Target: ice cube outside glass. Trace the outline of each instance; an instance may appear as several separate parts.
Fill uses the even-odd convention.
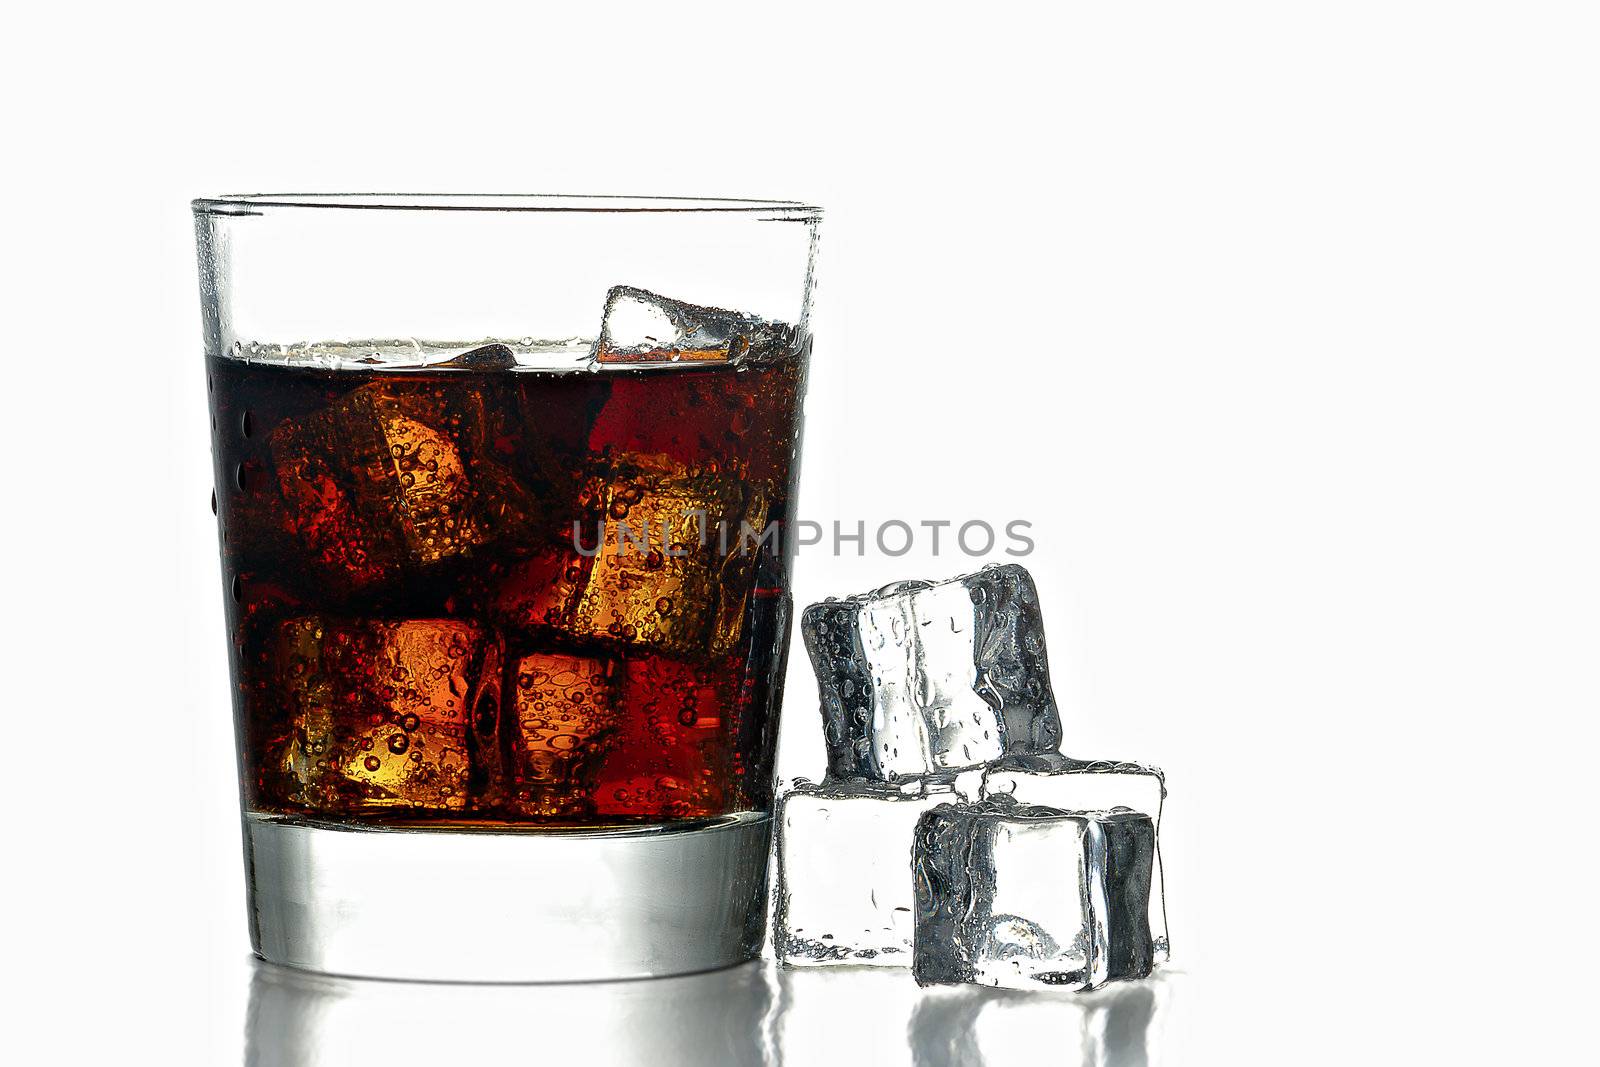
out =
[[[774,940],[776,957],[788,966],[859,965],[891,967],[909,967],[913,940],[914,900],[911,872],[911,847],[918,818],[937,807],[963,799],[952,786],[930,782],[925,789],[913,782],[902,788],[877,783],[826,782],[819,785],[801,781],[780,799],[776,846],[778,869]]]
[[[1055,753],[1062,731],[1050,683],[1038,594],[1030,575],[1022,566],[1007,563],[938,583],[908,580],[865,594],[810,605],[802,617],[802,634],[818,680],[831,779],[897,782],[928,776],[948,778],[1012,755]]]
[[[832,780],[817,784],[801,780],[780,799],[776,830],[777,900],[774,915],[774,944],[778,959],[787,966],[911,966],[915,909],[911,853],[916,823],[933,808],[970,801],[969,791],[1002,805],[1011,801],[1074,813],[1123,808],[1148,815],[1152,822],[1152,870],[1145,905],[1153,966],[1170,958],[1158,826],[1166,791],[1161,770],[1127,762],[1081,760],[1054,754],[1006,760],[974,773],[982,782],[975,790],[970,781],[908,780],[896,784]]]
[[[257,954],[278,964],[359,977],[508,981],[630,978],[706,970],[754,957],[763,937],[773,802],[772,764],[790,617],[790,547],[812,270],[820,210],[791,202],[569,196],[255,195],[194,201],[244,834],[250,935]],[[779,551],[732,552],[718,545],[718,523],[777,524]]]
[[[848,962],[892,966],[907,962],[896,920],[907,891],[906,842],[912,801],[931,807],[973,794],[1003,804],[1016,801],[1078,812],[1123,808],[1148,815],[1158,831],[1166,791],[1160,770],[1133,763],[1071,758],[1059,752],[1061,729],[1050,683],[1037,590],[1024,567],[989,565],[979,572],[941,582],[901,581],[865,594],[813,604],[804,612],[802,630],[818,681],[830,773],[822,786],[806,785],[784,800],[779,831],[779,877],[776,941],[780,960],[794,967]],[[1150,887],[1143,899],[1152,965],[1170,958],[1160,851],[1152,833]]]
[[[1105,812],[1069,812],[1000,799],[930,810],[918,822],[914,848],[916,910],[913,975],[920,984],[971,983],[1021,989],[1088,990],[1114,980],[1146,977],[1154,964],[1147,914],[1154,859],[1154,828],[1149,815],[1122,809]]]
[[[1088,811],[1124,808],[1149,815],[1155,832],[1152,881],[1148,901],[1148,919],[1154,964],[1167,963],[1171,954],[1165,907],[1165,881],[1160,848],[1161,818],[1166,795],[1165,776],[1159,768],[1123,761],[1081,759],[1053,754],[1045,756],[1012,757],[984,770],[981,794],[986,798],[1008,797],[1020,803],[1073,811]]]

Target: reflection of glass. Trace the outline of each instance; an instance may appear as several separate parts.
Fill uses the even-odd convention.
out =
[[[196,201],[206,352],[254,946],[265,959],[333,973],[421,979],[564,980],[676,974],[748,960],[760,946],[776,728],[790,616],[788,545],[809,338],[806,320],[818,210],[790,203],[579,197],[246,196]],[[446,899],[460,902],[441,926],[415,918]]]
[[[517,985],[416,983],[344,979],[257,963],[251,986],[246,1038],[245,1067],[319,1067],[332,1063],[369,1063],[392,1067],[443,1067],[454,1064],[580,1064],[609,1067],[701,1067],[724,1064],[754,1067],[775,1063],[768,1034],[773,1001],[771,977],[764,964],[754,963],[705,974],[641,981]]]

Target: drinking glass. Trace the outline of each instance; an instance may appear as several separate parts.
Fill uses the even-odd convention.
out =
[[[445,980],[573,980],[676,974],[729,965],[756,955],[763,937],[776,730],[790,626],[791,523],[810,336],[806,323],[820,210],[791,202],[592,197],[283,195],[221,197],[194,201],[252,944],[269,961],[345,975]]]

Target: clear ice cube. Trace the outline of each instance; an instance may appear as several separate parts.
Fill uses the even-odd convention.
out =
[[[1148,914],[1155,849],[1154,825],[1148,814],[1122,809],[1105,812],[1069,812],[998,799],[933,809],[921,817],[916,828],[913,857],[916,901],[913,974],[920,985],[970,983],[1018,989],[1053,988],[1084,991],[1114,980],[1145,977],[1155,963]]]
[[[1078,759],[1057,755],[1026,757],[1013,757],[985,770],[982,791],[984,797],[1008,796],[1020,803],[1051,807],[1068,811],[1089,811],[1125,808],[1149,815],[1155,828],[1156,840],[1148,919],[1156,964],[1168,961],[1170,949],[1164,902],[1164,876],[1159,846],[1161,817],[1166,791],[1163,773],[1157,768],[1129,762]]]
[[[819,785],[801,782],[782,799],[777,826],[778,890],[774,940],[778,960],[791,967],[842,964],[906,967],[910,963],[914,923],[914,898],[911,874],[911,850],[916,823],[926,812],[962,799],[951,787],[936,787],[927,793],[868,783],[826,783]]]
[[[748,355],[753,359],[781,344],[787,328],[746,314],[686,303],[631,286],[617,286],[608,291],[600,336],[594,346],[593,360],[600,364],[650,364],[670,362],[739,362]]]
[[[928,774],[946,776],[1007,757],[1054,753],[1060,741],[1059,717],[1051,690],[1037,592],[1028,571],[1016,564],[991,565],[978,572],[939,583],[904,581],[867,594],[810,605],[802,618],[802,634],[818,678],[831,778],[896,782]]]

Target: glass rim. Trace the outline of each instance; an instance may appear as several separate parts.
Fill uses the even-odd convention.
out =
[[[820,221],[822,208],[797,201],[730,198],[577,194],[534,194],[283,193],[277,194],[228,194],[193,199],[190,206],[196,215],[215,216],[260,215],[264,209],[360,210],[426,212],[512,212],[588,214],[651,213],[760,213],[770,217],[802,221]]]

